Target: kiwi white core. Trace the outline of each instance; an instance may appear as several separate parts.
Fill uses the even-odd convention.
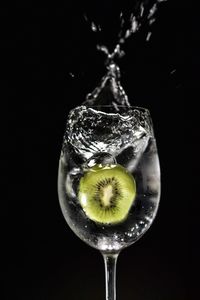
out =
[[[109,185],[102,187],[101,188],[100,195],[101,193],[100,199],[102,203],[103,206],[105,207],[109,207],[111,204],[111,200],[114,195],[113,192],[113,187],[110,183]]]

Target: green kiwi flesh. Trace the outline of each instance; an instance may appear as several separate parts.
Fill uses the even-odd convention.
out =
[[[126,218],[131,207],[135,199],[136,193],[136,185],[135,181],[133,177],[125,168],[120,165],[103,165],[99,164],[94,166],[85,172],[84,176],[80,179],[78,197],[81,205],[84,211],[88,218],[96,222],[104,224],[113,224],[118,223],[122,221]]]

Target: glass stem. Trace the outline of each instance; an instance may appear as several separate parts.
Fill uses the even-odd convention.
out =
[[[118,255],[119,254],[107,254],[103,253],[104,262],[105,266],[105,275],[106,293],[106,300],[116,300],[116,266]]]

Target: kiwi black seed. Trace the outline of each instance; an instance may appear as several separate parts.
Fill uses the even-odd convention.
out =
[[[88,170],[80,180],[78,197],[81,205],[84,211],[88,218],[96,222],[104,224],[111,224],[118,223],[122,221],[126,218],[131,207],[135,199],[136,193],[136,185],[135,181],[133,177],[125,168],[120,165],[103,165],[99,164],[94,166]]]

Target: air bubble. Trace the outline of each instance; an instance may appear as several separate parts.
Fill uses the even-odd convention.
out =
[[[99,152],[95,154],[86,162],[86,167],[89,168],[90,168],[98,164],[100,164],[104,166],[105,165],[116,165],[116,160],[111,154],[104,152]]]

